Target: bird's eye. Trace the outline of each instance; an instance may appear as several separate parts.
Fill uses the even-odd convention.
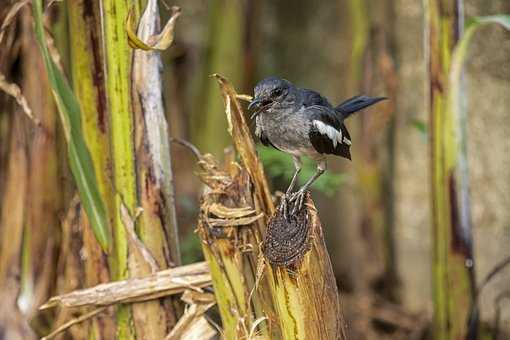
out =
[[[281,88],[276,88],[278,89],[274,89],[271,93],[272,98],[273,97],[277,97],[281,95],[283,91]]]

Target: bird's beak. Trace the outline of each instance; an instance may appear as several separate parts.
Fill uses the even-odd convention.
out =
[[[260,98],[254,98],[250,103],[248,106],[248,110],[256,109],[260,108],[262,101]]]
[[[252,100],[248,106],[248,110],[255,110],[252,115],[251,114],[250,120],[252,120],[258,115],[262,112],[262,99],[258,98],[256,98]]]

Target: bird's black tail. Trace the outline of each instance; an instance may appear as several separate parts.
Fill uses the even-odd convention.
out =
[[[378,102],[387,99],[386,97],[370,97],[362,95],[360,96],[356,96],[349,99],[343,102],[336,107],[335,106],[335,111],[341,114],[343,119],[347,118],[352,114],[369,106],[373,105]]]

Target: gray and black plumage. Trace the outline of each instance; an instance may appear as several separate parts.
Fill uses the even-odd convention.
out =
[[[326,155],[331,154],[350,159],[351,138],[347,129],[344,124],[344,120],[354,113],[385,99],[384,97],[357,96],[349,99],[334,107],[319,93],[312,90],[297,87],[287,80],[276,77],[269,77],[259,82],[256,86],[254,92],[254,97],[248,108],[254,111],[252,118],[256,118],[256,134],[264,145],[273,147],[284,152],[292,155],[296,170],[287,191],[286,196],[289,201],[297,201],[296,207],[301,208],[305,192],[319,176],[325,172],[327,164]],[[301,156],[307,156],[317,162],[317,171],[297,192],[290,196],[301,168]]]

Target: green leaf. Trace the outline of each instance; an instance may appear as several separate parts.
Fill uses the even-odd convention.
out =
[[[85,143],[81,130],[81,114],[78,102],[65,77],[55,64],[50,56],[43,27],[42,8],[41,0],[34,0],[33,5],[34,27],[35,32],[38,43],[52,90],[53,95],[58,108],[67,143],[70,167],[76,183],[81,201],[87,214],[96,238],[104,251],[108,251],[110,242],[108,221],[104,204],[99,192],[91,156]]]

